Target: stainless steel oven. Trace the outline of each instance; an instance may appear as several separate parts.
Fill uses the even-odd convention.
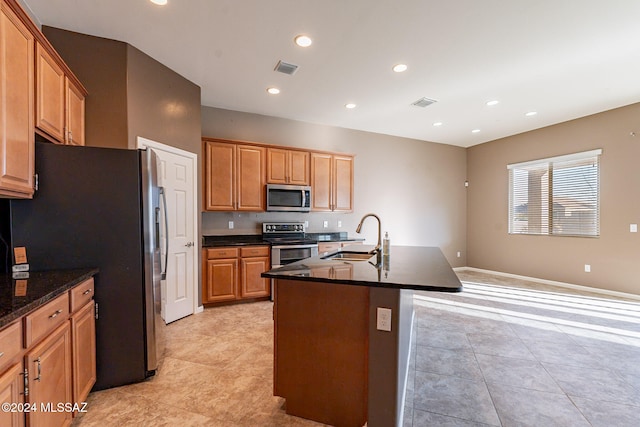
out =
[[[262,230],[263,240],[268,241],[271,245],[271,268],[277,268],[298,261],[314,256],[318,255],[318,246],[317,241],[305,238],[305,227],[303,222],[271,222],[269,223],[263,223]],[[275,288],[272,286],[271,298],[274,299]]]

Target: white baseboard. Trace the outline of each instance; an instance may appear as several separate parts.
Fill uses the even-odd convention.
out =
[[[204,306],[202,305],[198,306],[197,306],[194,312],[194,314],[202,313],[204,310]]]
[[[627,293],[616,291],[590,287],[581,285],[577,285],[569,283],[543,279],[520,275],[470,267],[455,267],[453,271],[472,271],[517,279],[531,281],[549,285],[561,287],[583,291],[624,298],[638,300],[640,301],[640,295]]]

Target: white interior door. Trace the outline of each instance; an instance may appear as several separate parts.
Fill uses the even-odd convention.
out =
[[[138,138],[138,144],[153,149],[158,158],[158,175],[159,185],[163,187],[167,204],[167,224],[168,228],[166,236],[161,236],[162,259],[163,264],[166,256],[166,279],[162,284],[162,316],[167,324],[194,313],[197,305],[196,298],[196,291],[198,278],[197,271],[197,247],[196,243],[197,227],[196,215],[197,158],[195,154],[153,142],[142,138]],[[165,241],[167,237],[169,242],[167,255],[165,255]]]

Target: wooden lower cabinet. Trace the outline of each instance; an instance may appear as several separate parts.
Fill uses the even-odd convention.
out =
[[[23,402],[24,378],[22,363],[20,362],[12,366],[0,376],[0,402],[18,405]],[[4,410],[0,412],[0,426],[15,427],[24,426],[24,413],[17,411],[13,412]]]
[[[270,265],[269,246],[250,246],[241,248],[237,247],[203,248],[203,303],[215,303],[265,297],[270,296],[270,280],[260,277],[261,273],[268,270]]]
[[[63,404],[72,402],[72,365],[71,334],[69,322],[65,322],[39,344],[26,354],[25,361],[29,374],[29,393],[27,397],[27,403],[37,405],[37,411],[28,412],[27,416],[30,427],[68,426],[71,422],[73,414],[69,411],[56,412],[58,402]],[[52,404],[51,411],[40,410],[43,405]]]
[[[72,368],[73,374],[73,403],[80,403],[85,401],[96,380],[96,349],[95,314],[95,302],[92,300],[71,317],[71,326],[72,348],[73,364]]]
[[[12,411],[0,411],[0,426],[24,426],[25,422],[30,427],[67,427],[79,410],[86,410],[83,404],[96,380],[95,323],[94,280],[90,278],[0,330],[0,402],[16,404]]]

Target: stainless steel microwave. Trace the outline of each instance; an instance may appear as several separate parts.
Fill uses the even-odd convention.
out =
[[[311,186],[267,184],[266,189],[266,195],[267,211],[307,212],[310,212],[311,202]]]

